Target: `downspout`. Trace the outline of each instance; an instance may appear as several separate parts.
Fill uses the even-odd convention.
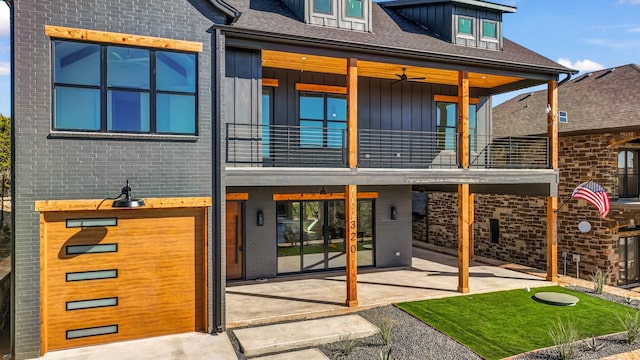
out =
[[[565,72],[566,78],[559,82],[558,85],[559,86],[566,82],[570,80],[572,76],[572,73],[567,72],[566,74]]]
[[[11,97],[10,106],[10,123],[11,127],[10,138],[10,148],[11,166],[10,170],[11,184],[11,208],[16,210],[15,198],[15,142],[15,64],[14,21],[14,0],[3,0],[9,8],[10,49],[10,93]],[[15,285],[16,281],[15,270],[15,263],[16,259],[15,252],[15,221],[15,216],[11,215],[11,269],[10,278],[11,282],[10,289],[10,330],[9,359],[13,359],[15,352],[15,335],[16,331],[15,318],[15,299],[16,292]]]
[[[214,273],[211,274],[213,291],[213,325],[209,332],[214,332],[219,333],[225,330],[224,298],[225,294],[224,289],[226,285],[222,265],[222,243],[223,239],[222,224],[223,203],[225,199],[226,186],[223,185],[224,175],[221,147],[222,123],[222,92],[224,89],[217,85],[222,84],[224,64],[224,45],[222,32],[219,28],[214,30],[215,52],[215,72],[214,79],[216,86],[215,105],[212,130],[213,166],[213,193],[214,197],[213,206],[213,214],[214,228],[212,236],[213,244],[213,251],[211,255],[214,266]]]

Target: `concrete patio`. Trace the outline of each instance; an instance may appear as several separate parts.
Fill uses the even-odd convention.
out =
[[[413,247],[413,267],[383,270],[377,269],[365,270],[358,274],[358,294],[359,306],[354,308],[345,308],[346,287],[345,276],[340,274],[324,275],[301,278],[269,280],[247,284],[228,286],[226,298],[227,326],[231,328],[277,322],[287,320],[295,320],[342,314],[367,308],[400,302],[462,295],[456,291],[458,282],[457,258]],[[498,267],[472,262],[470,268],[470,283],[471,294],[538,286],[552,285],[539,277]]]

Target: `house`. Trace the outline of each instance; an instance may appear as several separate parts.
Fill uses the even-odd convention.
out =
[[[18,360],[54,350],[187,331],[219,332],[225,329],[225,289],[228,281],[276,277],[337,269],[348,274],[345,306],[357,306],[357,268],[406,266],[411,264],[411,189],[460,193],[459,291],[468,292],[469,230],[473,192],[530,193],[546,197],[549,237],[554,237],[557,200],[557,117],[540,120],[549,132],[543,137],[519,137],[509,144],[492,142],[490,95],[545,83],[552,113],[556,113],[558,80],[575,72],[502,37],[502,15],[515,13],[516,8],[477,0],[371,2],[367,0],[284,0],[64,1],[5,1],[11,6],[14,144],[14,236],[12,349]],[[479,154],[487,145],[506,155],[523,145],[540,150],[532,156],[509,162]],[[550,242],[548,279],[556,279],[555,242]]]
[[[559,174],[558,195],[560,203],[558,214],[558,266],[568,275],[587,279],[599,269],[606,273],[608,284],[616,286],[637,286],[639,281],[638,256],[638,237],[640,233],[638,166],[640,127],[640,99],[637,94],[640,89],[640,68],[635,63],[623,66],[601,70],[581,75],[560,85],[558,90],[559,96]],[[474,234],[475,254],[539,268],[546,267],[545,224],[545,197],[518,195],[478,195],[476,199]],[[493,132],[494,136],[533,135],[545,134],[546,130],[542,122],[546,117],[547,96],[543,90],[519,95],[495,107],[493,113]],[[578,185],[591,179],[603,186],[611,199],[611,209],[605,219],[600,218],[597,209],[583,200],[570,199],[571,193]],[[452,248],[457,234],[438,219],[449,211],[454,211],[452,206],[441,203],[429,210],[429,243]],[[430,205],[437,201],[430,197]]]

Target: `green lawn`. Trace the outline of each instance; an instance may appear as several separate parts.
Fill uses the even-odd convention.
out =
[[[568,319],[575,322],[583,338],[624,331],[616,318],[626,313],[630,308],[557,286],[534,288],[529,292],[522,290],[515,290],[404,303],[398,304],[398,307],[465,345],[486,359],[499,359],[536,349],[555,345],[548,334],[549,326],[559,319],[566,323]],[[581,300],[573,307],[551,306],[534,301],[531,295],[541,291],[551,291],[568,293],[577,297]]]

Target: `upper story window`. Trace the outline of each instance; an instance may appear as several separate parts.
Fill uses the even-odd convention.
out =
[[[346,3],[346,14],[348,17],[363,18],[363,0],[347,0]]]
[[[299,92],[299,99],[300,146],[310,148],[340,148],[344,146],[344,135],[346,131],[346,96],[338,94],[333,94],[310,92]]]
[[[314,13],[315,12],[327,14],[332,14],[333,12],[332,7],[333,9],[333,3],[332,5],[333,0],[313,0]]]
[[[458,28],[458,35],[464,35],[473,36],[474,34],[473,29],[473,25],[474,19],[472,18],[462,16],[458,16],[458,22],[457,20]]]
[[[53,125],[54,130],[129,133],[184,134],[196,135],[197,131],[196,123],[197,113],[197,77],[196,54],[190,53],[95,44],[70,41],[54,40],[53,45],[54,56]]]
[[[482,20],[482,38],[485,40],[498,40],[497,22],[494,21]]]
[[[566,111],[559,111],[558,114],[559,123],[568,123],[568,116]]]
[[[458,121],[458,103],[436,102],[436,108],[437,130],[439,134],[438,141],[438,146],[439,150],[452,151],[456,151],[456,142],[457,138],[456,134],[458,131],[457,125]],[[470,149],[471,152],[476,152],[477,144],[477,123],[476,116],[477,106],[474,104],[469,104],[469,127]]]

